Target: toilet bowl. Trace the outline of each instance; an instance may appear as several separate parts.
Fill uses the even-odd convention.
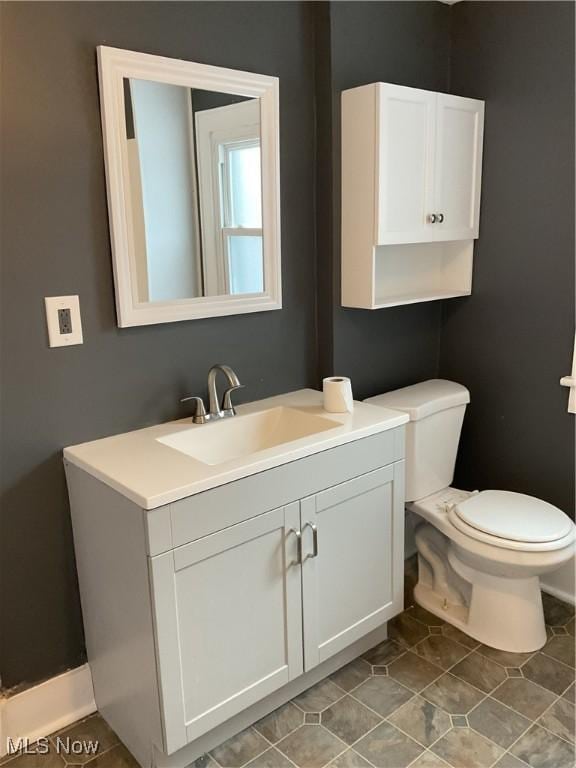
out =
[[[510,652],[531,652],[540,648],[547,642],[539,581],[540,575],[560,567],[574,555],[576,532],[575,524],[559,509],[546,502],[524,494],[498,490],[464,491],[451,487],[460,433],[469,394],[466,388],[456,383],[442,380],[432,380],[367,399],[369,403],[403,411],[409,415],[406,438],[406,507],[418,517],[415,536],[418,553],[418,582],[413,593],[417,603],[486,645]]]

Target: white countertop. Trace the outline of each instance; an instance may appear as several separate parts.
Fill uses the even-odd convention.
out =
[[[183,430],[206,430],[217,427],[218,422],[201,425],[193,425],[190,417],[66,448],[64,452],[64,459],[102,481],[145,509],[152,509],[271,468],[326,450],[403,425],[409,420],[407,414],[355,401],[353,414],[327,414],[322,407],[323,397],[321,392],[309,388],[238,406],[236,420],[244,415],[280,406],[294,408],[339,422],[341,426],[311,435],[217,465],[208,465],[158,441],[162,437]]]

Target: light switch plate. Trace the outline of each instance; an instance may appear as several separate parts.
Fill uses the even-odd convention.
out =
[[[50,347],[77,345],[83,343],[83,339],[79,303],[79,296],[70,296],[45,297],[46,315]]]

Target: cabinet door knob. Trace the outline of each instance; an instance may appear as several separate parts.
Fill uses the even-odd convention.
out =
[[[432,224],[436,223],[437,219],[437,215],[435,214],[429,214],[428,218],[428,222]]]
[[[438,214],[437,215],[437,222],[439,223],[443,223],[444,219],[444,214],[440,213]]]
[[[311,555],[307,555],[307,558],[314,558],[318,556],[318,529],[316,525],[308,521],[303,527],[303,531],[308,527],[310,527],[312,531],[313,535],[313,552]]]

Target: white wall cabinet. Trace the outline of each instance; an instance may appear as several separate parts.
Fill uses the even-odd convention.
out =
[[[404,427],[396,428],[146,511],[74,465],[66,465],[88,652],[98,709],[145,768],[182,768],[204,752],[362,652],[385,636],[385,622],[403,609],[404,463]],[[348,653],[348,657],[326,670],[326,665]],[[245,713],[258,705],[258,715],[251,718]]]
[[[480,200],[484,102],[476,100],[384,83],[376,83],[344,91],[342,95],[342,302],[344,306],[374,309],[394,305],[470,294],[473,240],[478,237]]]

